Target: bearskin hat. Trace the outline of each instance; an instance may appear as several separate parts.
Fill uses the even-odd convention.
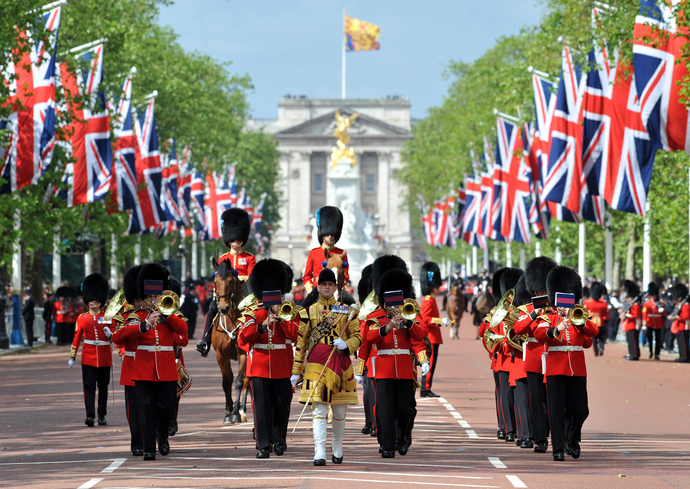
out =
[[[283,294],[285,294],[290,293],[293,287],[292,285],[294,277],[294,272],[292,268],[286,263],[284,263],[285,269],[286,269],[287,279],[285,283],[285,285],[282,289]]]
[[[343,215],[339,208],[331,206],[325,206],[316,211],[317,234],[319,243],[323,245],[323,238],[328,235],[333,235],[336,243],[340,239],[343,225]]]
[[[248,280],[250,289],[257,299],[262,300],[262,293],[265,291],[279,290],[282,292],[285,288],[288,281],[288,274],[285,262],[275,259],[267,258],[257,262],[250,275]]]
[[[392,269],[396,269],[407,270],[407,265],[403,259],[396,255],[382,255],[375,260],[372,266],[372,285],[373,289],[378,291],[378,287],[382,276],[386,272]]]
[[[182,296],[182,285],[177,279],[173,278],[172,277],[170,286],[171,288],[169,289],[180,297]]]
[[[442,279],[440,269],[437,263],[433,262],[427,262],[422,265],[420,273],[420,282],[421,292],[423,296],[429,295],[433,289],[441,287],[442,283]]]
[[[361,273],[361,277],[357,287],[358,296],[360,304],[362,304],[371,292],[373,288],[372,283],[372,272],[373,264],[369,264],[363,269]]]
[[[674,285],[672,291],[673,297],[675,300],[684,299],[688,296],[689,290],[688,292],[688,287],[681,283],[679,283]]]
[[[385,305],[385,293],[392,291],[402,290],[404,298],[410,298],[414,299],[416,296],[414,289],[412,276],[405,270],[394,268],[393,269],[386,271],[381,278],[379,286],[376,290],[378,300],[381,305]]]
[[[167,267],[158,263],[150,263],[142,265],[137,278],[137,292],[140,298],[146,297],[145,290],[145,281],[155,280],[159,280],[163,282],[163,290],[170,290],[171,284],[171,274]]]
[[[84,303],[88,305],[92,301],[98,302],[102,306],[106,304],[108,297],[109,286],[107,278],[99,273],[94,273],[85,277],[85,278],[81,286],[82,290]]]
[[[543,256],[534,258],[528,262],[525,268],[525,280],[526,286],[530,293],[534,296],[541,292],[546,292],[546,279],[550,271],[554,268],[558,266],[554,260],[548,257]]]
[[[523,273],[520,277],[514,288],[515,296],[512,304],[516,307],[523,305],[531,304],[531,294],[527,289],[525,280],[525,276]]]
[[[595,300],[599,300],[604,294],[602,293],[603,287],[602,289],[602,284],[599,282],[594,282],[591,284],[590,291],[590,295],[591,299]]]
[[[124,275],[123,280],[123,287],[125,298],[128,304],[133,305],[137,299],[141,299],[138,293],[137,284],[137,280],[139,273],[141,269],[141,265],[136,265],[127,270]]]
[[[654,296],[658,298],[659,296],[659,288],[656,282],[651,282],[648,284],[647,293],[649,295]]]
[[[582,300],[582,284],[581,279],[577,271],[570,267],[564,266],[557,266],[550,271],[547,277],[546,286],[548,297],[551,304],[555,304],[555,296],[556,292],[567,293],[575,294],[575,302],[578,303]]]
[[[507,291],[515,288],[515,286],[520,278],[524,273],[521,269],[513,267],[514,268],[507,268],[503,273],[500,278],[500,284],[501,296],[503,296]]]
[[[583,299],[585,300],[590,298],[591,297],[590,288],[586,286],[584,286],[583,289]]]
[[[500,284],[501,277],[508,268],[502,268],[495,271],[492,278],[492,288],[491,292],[493,296],[496,303],[498,303],[502,297],[501,291]]]
[[[65,286],[59,286],[55,293],[55,297],[60,297],[65,298],[69,297],[69,288]]]
[[[640,295],[640,287],[634,282],[629,280],[625,280],[623,286],[624,284],[624,289],[627,297],[634,298]]]
[[[224,211],[221,216],[221,228],[223,241],[229,248],[232,242],[240,240],[244,247],[249,239],[250,229],[251,225],[249,215],[245,209],[234,207]]]

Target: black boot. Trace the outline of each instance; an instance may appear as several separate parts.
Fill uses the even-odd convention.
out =
[[[204,329],[204,333],[201,340],[197,344],[195,348],[205,358],[208,354],[210,350],[211,345],[212,331],[212,326],[213,320],[217,313],[217,307],[214,300],[210,304],[209,310],[206,316]]]

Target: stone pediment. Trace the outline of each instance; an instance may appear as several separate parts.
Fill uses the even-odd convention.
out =
[[[411,132],[380,120],[360,113],[347,132],[354,138],[365,137],[400,137],[407,138],[411,137]],[[298,136],[315,137],[325,137],[334,138],[333,133],[336,129],[335,112],[331,112],[276,133],[275,136],[279,138],[282,136],[294,137]],[[350,116],[356,112],[345,107],[337,109],[343,115]]]

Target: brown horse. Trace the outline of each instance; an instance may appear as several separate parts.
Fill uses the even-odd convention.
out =
[[[341,255],[333,253],[329,257],[325,268],[331,269],[334,273],[336,277],[337,283],[337,292],[336,299],[342,302],[343,291],[345,286],[344,277],[345,277],[344,270],[344,261]]]
[[[461,319],[467,307],[467,300],[458,282],[451,287],[450,293],[448,296],[448,302],[447,306],[448,316],[451,322],[450,327],[450,339],[459,339],[458,332]]]
[[[219,264],[214,258],[212,262],[216,271],[214,281],[218,302],[219,313],[214,320],[212,327],[212,345],[216,353],[216,359],[222,374],[222,385],[226,399],[224,424],[231,424],[246,420],[246,407],[248,387],[249,382],[245,375],[246,369],[247,353],[238,347],[236,325],[240,316],[238,305],[242,298],[242,286],[236,272],[226,260]],[[231,360],[236,360],[239,364],[238,374],[235,380],[235,388],[237,396],[237,401],[233,402],[232,394],[233,378],[234,378]]]
[[[486,290],[476,299],[475,307],[474,312],[474,325],[478,328],[486,316],[493,309],[496,304],[496,302],[492,294]],[[477,339],[480,339],[478,333],[477,334]]]

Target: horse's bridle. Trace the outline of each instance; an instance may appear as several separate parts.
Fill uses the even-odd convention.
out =
[[[229,296],[230,309],[234,309],[236,305],[234,302],[235,293],[234,290],[234,282],[238,280],[237,275],[232,273],[231,272],[232,277],[231,284],[230,284],[232,291],[231,293],[224,294],[216,296],[216,300],[220,299],[221,298],[226,298],[226,300]]]

